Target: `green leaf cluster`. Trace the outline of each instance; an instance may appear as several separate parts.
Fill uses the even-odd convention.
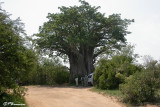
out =
[[[86,51],[90,51],[90,53],[92,53],[94,59],[96,57],[107,49],[116,48],[126,42],[125,36],[131,32],[126,31],[128,26],[132,21],[133,23],[133,20],[123,19],[122,20],[120,14],[114,14],[107,17],[103,14],[98,11],[99,7],[92,6],[88,3],[84,1],[80,1],[82,5],[78,6],[74,6],[66,7],[65,6],[59,7],[60,11],[60,13],[49,13],[47,17],[48,21],[43,24],[44,25],[40,27],[38,34],[34,34],[39,38],[36,39],[37,43],[42,50],[47,50],[56,51],[60,53],[60,54],[64,54],[69,56],[71,54],[81,54],[83,55]]]
[[[3,11],[0,7],[0,96],[3,92],[4,94],[7,90],[8,89],[13,89],[17,88],[17,83],[24,80],[29,76],[30,72],[34,71],[36,66],[36,57],[35,53],[31,50],[27,48],[23,45],[24,41],[25,40],[21,37],[25,35],[23,28],[25,26],[21,22],[19,18],[15,20],[11,20],[10,17],[4,9]]]
[[[67,83],[69,82],[69,73],[68,68],[65,67],[60,64],[57,65],[57,63],[56,65],[57,61],[56,62],[56,63],[52,61],[53,60],[46,59],[45,61],[44,59],[42,64],[38,64],[37,69],[37,71],[32,74],[30,79],[28,80],[28,84],[34,85],[32,84],[45,85],[53,85]]]
[[[96,68],[94,77],[94,81],[97,87],[103,89],[111,89],[118,88],[119,86],[119,84],[124,83],[125,79],[131,75],[132,75],[136,72],[141,70],[141,67],[138,66],[133,63],[135,59],[133,53],[129,55],[130,51],[132,51],[131,49],[127,51],[124,51],[128,46],[124,48],[123,49],[122,51],[117,53],[117,54],[112,55],[111,59],[107,59],[103,58],[98,62],[98,66]]]
[[[159,96],[158,90],[160,89],[160,70],[159,66],[160,64],[155,63],[155,61],[151,62],[150,61],[150,65],[152,65],[152,67],[150,66],[147,67],[149,68],[143,68],[141,72],[137,72],[133,75],[127,78],[124,83],[120,85],[120,89],[123,95],[124,95],[123,98],[125,102],[135,104],[143,104],[145,102],[152,102],[156,100]]]

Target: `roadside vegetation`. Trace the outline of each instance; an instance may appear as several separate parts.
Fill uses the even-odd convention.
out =
[[[111,89],[113,90],[105,89],[106,90],[94,87],[90,89],[90,91],[97,92],[100,94],[105,95],[109,95],[110,97],[114,97],[121,100],[121,99],[123,95],[119,89]]]
[[[98,92],[100,91],[98,90],[106,90],[101,92],[110,92],[107,94],[111,95],[111,94],[117,97],[117,94],[113,94],[115,89],[119,89],[120,93],[119,98],[124,102],[128,104],[137,105],[142,105],[148,102],[158,104],[160,103],[158,101],[160,97],[160,91],[159,93],[160,87],[160,62],[159,64],[157,60],[155,60],[150,56],[144,56],[144,63],[143,65],[137,64],[135,63],[137,55],[133,53],[134,47],[130,45],[129,46],[122,48],[122,51],[115,54],[110,57],[111,58],[105,57],[101,58],[97,65],[94,76],[94,82]]]
[[[10,16],[4,9],[3,11],[0,7],[0,105],[1,107],[4,103],[5,101],[8,105],[8,101],[9,102],[16,104],[25,104],[23,97],[23,96],[25,93],[25,88],[24,90],[21,86],[20,88],[17,83],[21,80],[23,81],[24,80],[28,77],[30,72],[34,71],[35,63],[32,63],[36,60],[35,55],[31,49],[29,49],[23,45],[25,39],[21,36],[26,34],[25,33],[23,29],[23,23],[21,23],[20,19],[12,20],[11,21]]]
[[[48,14],[49,21],[44,23],[44,25],[40,27],[40,32],[30,37],[25,34],[24,25],[19,18],[15,20],[12,20],[7,12],[0,7],[0,107],[5,102],[13,102],[16,104],[25,104],[24,98],[23,98],[27,90],[22,86],[31,85],[48,85],[53,86],[59,84],[71,83],[77,76],[79,79],[83,76],[93,72],[94,71],[94,88],[91,90],[101,93],[106,93],[112,96],[120,97],[123,101],[123,102],[135,105],[142,105],[148,102],[154,102],[158,104],[160,100],[160,63],[149,56],[144,56],[144,64],[137,64],[138,55],[134,53],[134,46],[127,44],[125,36],[130,33],[127,29],[128,25],[135,20],[123,19],[122,20],[119,14],[114,14],[106,17],[97,10],[100,7],[93,7],[83,0],[80,0],[82,6],[66,7],[61,7],[60,9],[61,13],[54,14]],[[60,57],[70,64],[70,68],[63,66],[59,58]],[[32,39],[33,36],[37,39]]]
[[[17,88],[12,91],[14,92],[11,92],[11,90],[6,91],[8,92],[1,93],[0,98],[0,102],[1,106],[7,107],[19,105],[17,106],[22,107],[27,107],[27,105],[25,101],[24,97],[26,93],[27,89],[23,87],[18,87],[17,85]]]
[[[53,60],[54,59],[43,58],[41,52],[40,54],[34,45],[33,46],[34,41],[32,41],[32,39],[26,35],[24,29],[24,25],[18,17],[16,20],[12,20],[7,12],[1,8],[1,3],[0,5],[0,106],[4,105],[9,106],[15,104],[25,104],[25,106],[27,106],[23,98],[27,90],[24,86],[25,85],[36,85],[34,84],[43,85],[53,85],[67,83],[69,82],[69,71],[67,67],[63,66],[57,58]]]
[[[50,59],[42,58],[42,63],[39,63],[37,67],[37,70],[30,75],[30,79],[26,80],[28,81],[23,81],[23,85],[50,85],[52,86],[60,84],[69,83],[69,69],[61,64],[60,64],[59,60],[54,60]]]

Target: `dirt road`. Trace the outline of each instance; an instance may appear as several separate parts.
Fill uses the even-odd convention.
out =
[[[122,107],[124,106],[113,99],[109,98],[111,97],[106,97],[97,93],[89,91],[89,88],[85,88],[67,87],[51,87],[33,86],[28,86],[28,91],[26,96],[25,97],[27,103],[29,107]]]

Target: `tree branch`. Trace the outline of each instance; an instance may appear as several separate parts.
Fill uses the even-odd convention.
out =
[[[97,56],[107,50],[106,49],[106,48],[103,47],[103,48],[93,55],[93,58],[96,58]]]

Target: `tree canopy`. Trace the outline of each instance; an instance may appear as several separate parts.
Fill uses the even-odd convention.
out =
[[[124,45],[126,41],[126,40],[125,36],[130,33],[127,29],[128,25],[134,20],[125,19],[121,19],[121,18],[120,14],[113,14],[107,17],[103,14],[98,11],[99,7],[92,6],[88,3],[85,1],[80,0],[81,5],[80,6],[76,6],[64,7],[66,6],[59,7],[60,11],[60,13],[49,13],[47,17],[48,21],[44,23],[44,25],[40,27],[39,32],[39,33],[35,35],[40,38],[37,39],[37,43],[42,50],[49,50],[52,52],[56,51],[58,55],[67,55],[69,59],[71,69],[72,69],[72,63],[75,63],[81,65],[81,68],[85,68],[80,70],[85,74],[93,72],[93,64],[97,56],[107,50],[109,50],[115,48],[120,48],[120,46]],[[77,69],[73,69],[77,72],[78,75],[80,71],[77,71]],[[81,64],[84,63],[84,65]],[[77,68],[79,67],[74,67]]]
[[[23,22],[22,24],[19,18],[15,20],[11,20],[10,17],[6,11],[0,8],[0,95],[5,92],[7,88],[13,89],[16,88],[16,81],[24,79],[26,79],[31,71],[35,68],[36,64],[36,59],[35,55],[33,51],[27,48],[23,45],[24,42],[22,38],[22,35],[25,35],[23,28]]]

